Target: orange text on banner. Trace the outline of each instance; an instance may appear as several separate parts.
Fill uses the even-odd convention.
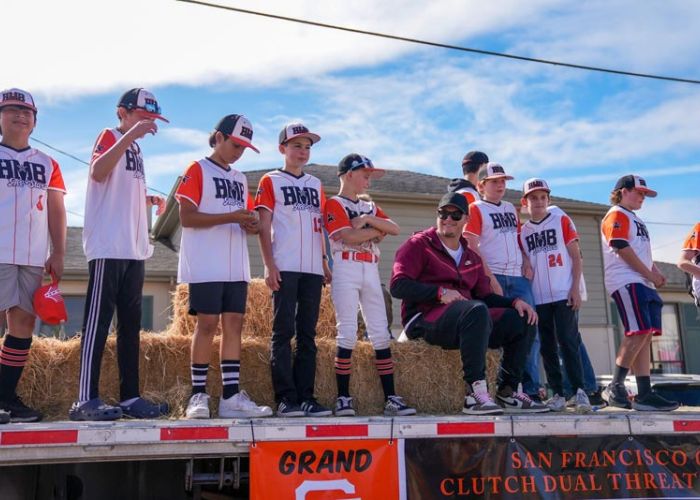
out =
[[[279,500],[370,500],[375,499],[390,500],[399,498],[399,462],[396,441],[378,440],[338,440],[334,441],[307,441],[259,442],[250,447],[250,477],[251,499],[264,500],[274,499]]]

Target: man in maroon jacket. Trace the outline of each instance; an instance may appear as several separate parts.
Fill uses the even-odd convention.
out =
[[[537,313],[522,299],[515,297],[504,297],[493,293],[479,256],[469,248],[461,233],[468,219],[468,206],[465,198],[457,193],[447,193],[440,201],[437,212],[437,227],[415,233],[397,250],[390,286],[391,295],[402,300],[402,320],[407,336],[412,339],[423,337],[428,343],[450,349],[460,349],[466,388],[466,394],[463,412],[467,414],[480,415],[507,413],[536,413],[550,411],[542,404],[531,400],[519,387],[527,353],[527,331],[537,323]],[[495,404],[489,395],[485,379],[486,348],[503,348],[502,371]]]

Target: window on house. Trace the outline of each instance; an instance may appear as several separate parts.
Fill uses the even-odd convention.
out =
[[[66,306],[68,317],[68,321],[61,325],[47,325],[39,320],[36,333],[40,336],[48,336],[63,339],[71,338],[81,332],[86,296],[63,296]],[[141,323],[142,329],[149,330],[153,330],[153,296],[144,296],[142,299],[142,312]],[[112,322],[112,327],[116,326],[116,314]]]
[[[652,338],[651,353],[651,365],[652,373],[662,374],[675,373],[685,373],[685,367],[684,356],[681,339],[677,304],[664,304],[662,311],[662,322],[663,334]]]

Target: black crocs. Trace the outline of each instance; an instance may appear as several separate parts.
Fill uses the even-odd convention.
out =
[[[164,403],[159,404],[150,402],[140,397],[128,405],[122,404],[119,405],[124,417],[127,417],[137,419],[151,419],[158,418],[168,413],[169,409],[168,405]]]
[[[73,404],[69,412],[69,418],[73,421],[107,421],[116,420],[122,417],[122,408],[106,404],[99,398],[95,398],[81,404],[77,402]]]

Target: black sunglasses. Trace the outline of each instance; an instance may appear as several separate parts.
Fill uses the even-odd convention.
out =
[[[442,220],[447,220],[448,217],[452,219],[453,221],[457,221],[461,220],[464,214],[460,211],[454,211],[442,210],[438,209],[437,211],[438,217]]]

